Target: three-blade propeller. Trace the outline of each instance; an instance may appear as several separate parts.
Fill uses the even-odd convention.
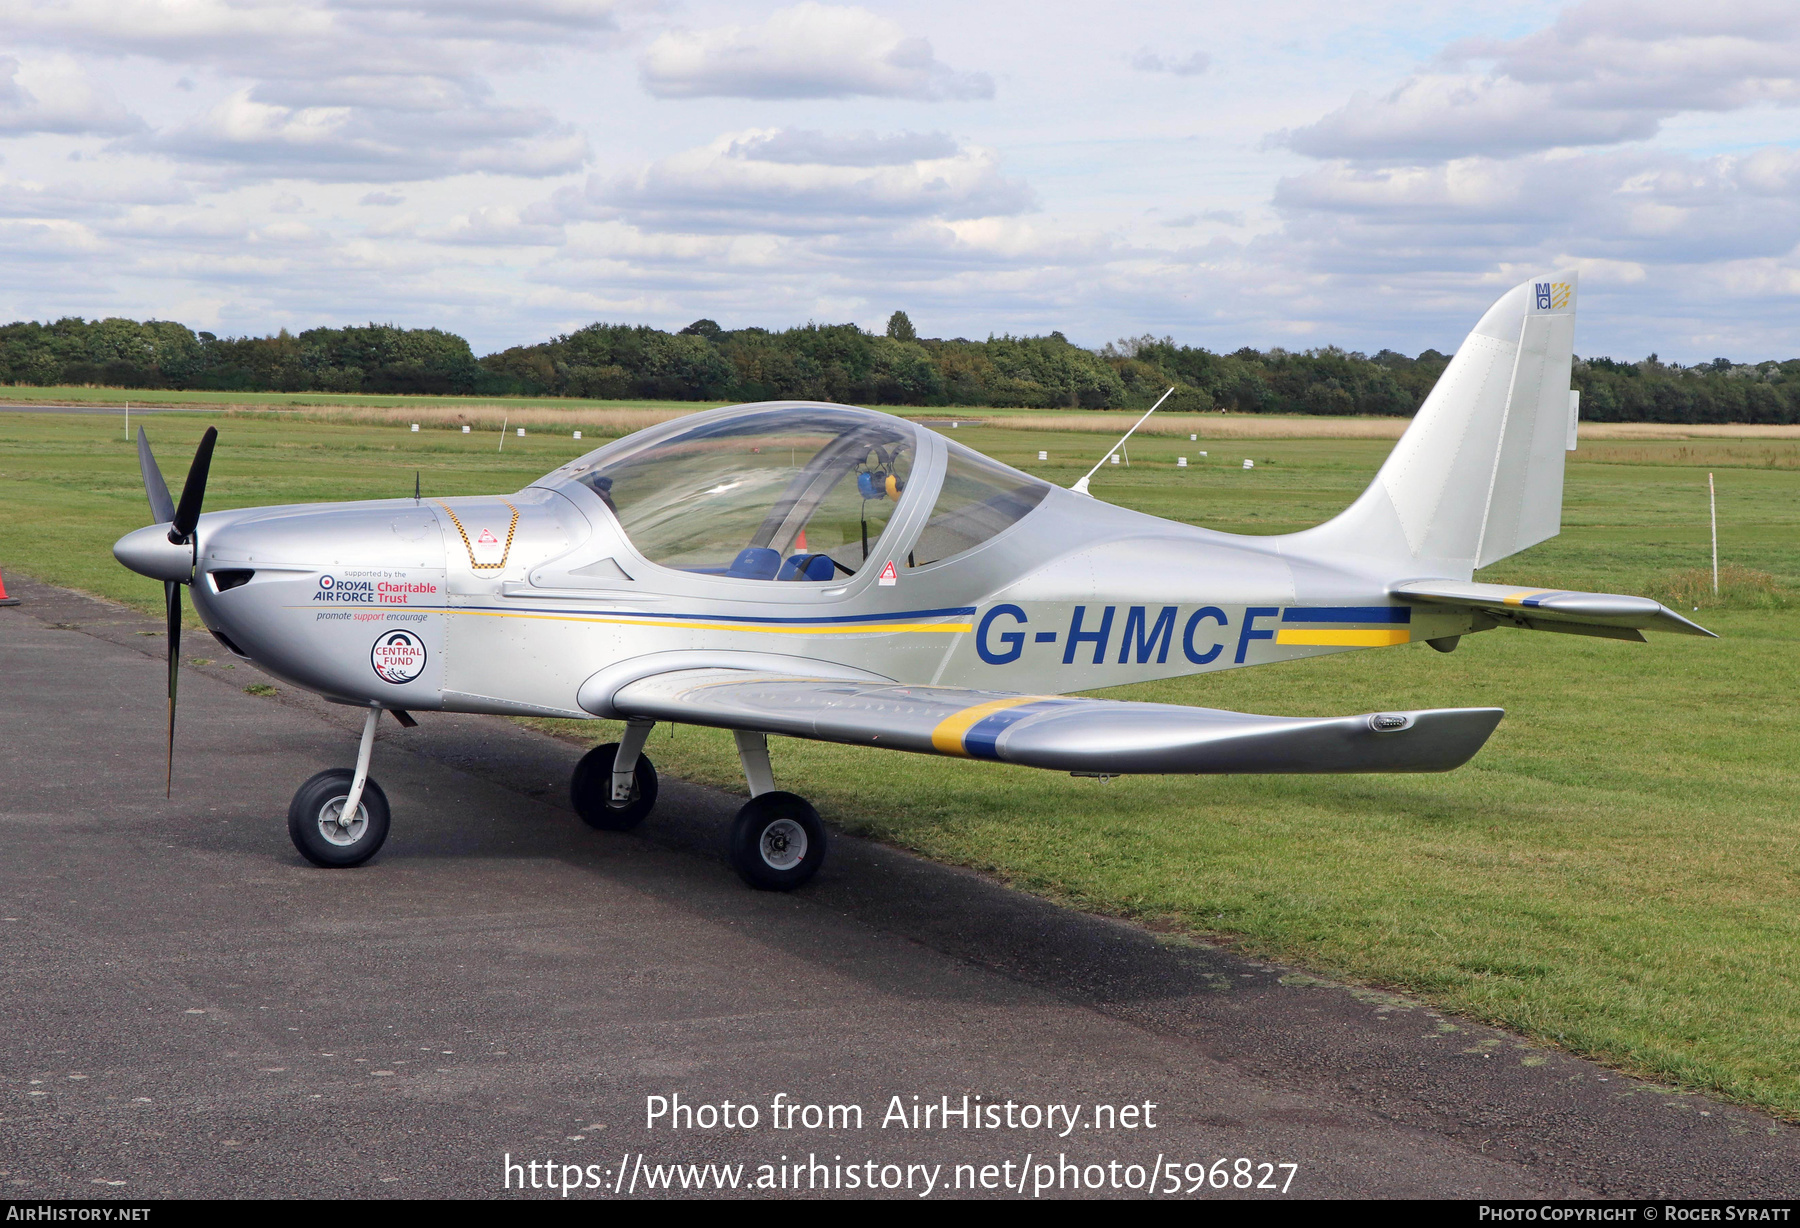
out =
[[[167,639],[168,685],[168,748],[165,796],[172,796],[172,770],[182,614],[180,584],[192,583],[198,545],[196,530],[202,507],[217,431],[212,426],[206,429],[191,465],[178,505],[174,502],[150,448],[142,426],[137,439],[140,465],[154,523],[169,523],[168,541],[175,545],[188,544],[193,550],[193,563],[186,581],[164,580]]]

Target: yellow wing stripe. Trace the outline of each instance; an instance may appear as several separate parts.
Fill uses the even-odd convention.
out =
[[[933,729],[932,740],[934,748],[942,754],[968,758],[963,744],[964,738],[971,728],[985,718],[997,712],[1054,697],[1035,695],[1023,695],[1004,698],[966,708],[943,720]]]
[[[1354,630],[1278,630],[1276,640],[1277,645],[1349,647],[1376,647],[1397,645],[1409,642],[1410,636],[1408,629],[1386,629]]]
[[[1507,605],[1517,606],[1522,605],[1525,600],[1532,597],[1562,590],[1551,590],[1531,589],[1529,590],[1520,590],[1505,597],[1502,602]]]

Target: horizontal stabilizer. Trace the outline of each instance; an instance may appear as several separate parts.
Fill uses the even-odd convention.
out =
[[[660,674],[628,683],[612,694],[611,707],[622,715],[916,752],[986,759],[1055,770],[1102,774],[1429,772],[1458,768],[1479,750],[1504,714],[1497,708],[1423,710],[1328,718],[1274,717],[1176,705],[812,678],[721,669],[692,669]]]
[[[1390,587],[1389,594],[1405,602],[1475,610],[1528,629],[1549,630],[1575,630],[1593,627],[1589,634],[1606,634],[1605,629],[1634,631],[1649,630],[1717,638],[1715,634],[1651,599],[1634,596],[1544,589],[1446,580],[1407,581]],[[1611,638],[1642,638],[1636,636],[1616,635]]]

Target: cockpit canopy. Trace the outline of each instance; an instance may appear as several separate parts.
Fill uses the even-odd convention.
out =
[[[783,404],[697,415],[617,441],[583,457],[554,475],[583,484],[609,506],[636,550],[653,563],[689,572],[746,579],[824,582],[855,573],[876,556],[899,558],[899,543],[882,544],[890,523],[914,476],[920,453],[920,427],[897,417],[847,406]],[[1044,483],[946,440],[949,456],[936,504],[907,557],[908,566],[922,566],[958,555],[1008,527],[1036,507],[1050,488]]]

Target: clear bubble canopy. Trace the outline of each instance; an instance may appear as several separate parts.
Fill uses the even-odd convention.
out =
[[[846,406],[783,403],[698,415],[607,444],[550,476],[581,483],[608,505],[636,549],[652,562],[685,571],[746,579],[824,582],[852,574],[881,552],[883,538],[913,476],[921,428],[894,416]],[[1011,524],[1037,505],[1048,486],[948,441],[951,453],[944,496],[918,540],[929,556],[907,560],[921,566],[969,548]]]

